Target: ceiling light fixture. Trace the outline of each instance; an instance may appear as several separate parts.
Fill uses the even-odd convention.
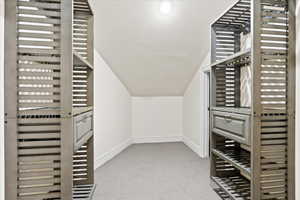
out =
[[[160,4],[160,12],[165,15],[167,15],[171,13],[172,9],[172,4],[171,0],[162,0]]]

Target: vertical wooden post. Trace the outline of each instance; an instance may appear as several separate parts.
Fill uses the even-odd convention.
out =
[[[216,79],[214,69],[211,69],[210,74],[210,111],[209,109],[210,115],[209,113],[210,119],[209,119],[210,121],[209,126],[210,126],[209,130],[210,136],[210,149],[211,149],[215,148],[216,144],[215,138],[212,131],[213,129],[213,118],[212,120],[213,115],[210,113],[212,113],[212,109],[215,105],[216,107],[216,93],[215,95],[216,87]],[[215,154],[214,156],[211,152],[210,157],[211,155],[210,162],[210,176],[216,176],[216,170],[215,161],[216,163]]]
[[[72,200],[73,177],[73,133],[72,110],[72,100],[73,102],[72,93],[72,84],[73,54],[72,38],[73,32],[73,0],[61,0],[61,152],[61,191],[63,200]]]
[[[17,166],[18,162],[17,141],[17,75],[17,20],[16,16],[17,12],[16,10],[17,2],[16,0],[5,0],[5,36],[4,45],[5,49],[4,62],[4,74],[5,84],[4,88],[5,100],[5,153],[5,200],[17,200],[17,190],[18,186],[17,181],[18,171]]]
[[[234,69],[235,83],[234,82],[235,92],[234,90],[235,97],[234,101],[235,107],[240,107],[241,105],[240,98],[241,94],[240,89],[241,81],[240,73],[241,75],[241,68],[239,67]],[[240,42],[240,34],[241,32],[237,30],[233,30],[234,32],[234,40],[235,42],[234,47],[234,51],[235,53],[240,52],[241,48]]]
[[[88,33],[87,38],[88,52],[87,50],[88,56],[87,54],[88,58],[88,60],[93,66],[94,60],[94,16],[90,16],[90,18],[88,20]]]
[[[88,165],[87,168],[88,172],[87,183],[90,184],[94,184],[94,136],[93,136],[88,140],[87,145],[87,156],[88,162],[87,160]]]
[[[252,44],[251,60],[252,66],[252,75],[253,79],[252,96],[253,99],[252,104],[252,132],[251,137],[252,135],[251,143],[252,143],[251,147],[252,151],[251,156],[251,167],[252,171],[251,178],[251,200],[261,200],[261,187],[260,183],[261,177],[261,114],[262,112],[260,92],[261,84],[261,43],[261,0],[251,0],[251,11],[252,9],[251,17],[252,39],[253,37]]]
[[[212,26],[211,29],[211,63],[214,63],[216,60],[216,50],[215,52],[216,44],[216,31],[214,26]]]
[[[87,166],[88,174],[88,178],[87,180],[89,184],[93,184],[94,182],[94,136],[88,140],[87,145],[87,156],[88,168]],[[89,17],[88,24],[87,45],[88,47],[88,60],[94,67],[94,17],[93,15]],[[87,104],[90,106],[94,106],[94,71],[89,71],[88,78],[88,87],[87,100]],[[94,129],[94,122],[93,124],[93,131]]]
[[[295,47],[296,35],[296,31],[295,27],[296,23],[295,19],[296,1],[294,0],[288,0],[288,22],[289,26],[288,43],[288,60],[287,64],[288,82],[288,95],[287,100],[288,122],[288,161],[288,200],[295,200],[295,105],[295,100],[296,84],[295,86],[296,80],[296,63],[295,59],[296,55],[295,56],[296,51]]]
[[[87,58],[90,63],[94,66],[94,46],[93,42],[94,38],[94,25],[93,27],[94,21],[94,17],[92,16],[88,19],[88,23],[87,40]],[[87,90],[88,90],[87,97],[87,105],[92,106],[94,105],[94,71],[92,70],[88,70],[88,76],[87,83],[88,81]]]

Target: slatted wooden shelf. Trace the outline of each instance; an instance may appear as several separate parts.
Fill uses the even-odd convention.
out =
[[[227,192],[226,194],[222,189],[218,188],[213,190],[224,200],[231,200],[229,196],[228,194],[227,196]]]
[[[79,14],[81,13],[86,14],[93,15],[93,11],[91,6],[89,5],[88,1],[84,0],[74,0],[73,3],[74,4],[73,9],[74,13],[79,13]]]
[[[10,11],[5,13],[5,58],[6,62],[5,69],[5,108],[6,118],[5,133],[6,158],[5,200],[59,200],[72,200],[72,185],[82,185],[74,187],[74,199],[90,199],[94,190],[94,186],[82,186],[94,183],[93,111],[93,84],[94,76],[93,72],[94,32],[94,19],[92,10],[88,0],[5,0],[5,10]]]
[[[73,116],[74,116],[87,112],[93,110],[93,106],[84,106],[82,107],[73,107],[73,114],[72,112]],[[27,112],[34,111],[41,111],[45,110],[43,111],[55,110],[59,111],[60,110],[59,106],[58,108],[40,107],[33,107],[35,108],[30,108],[22,109],[22,110],[25,114],[26,110]]]
[[[212,107],[211,110],[214,111],[219,111],[232,113],[245,114],[249,115],[251,114],[251,110],[250,108],[236,107]]]
[[[83,107],[73,107],[73,116],[79,115],[86,112],[91,111],[93,110],[93,106],[87,106]]]
[[[230,8],[220,17],[213,23],[221,26],[225,26],[233,28],[237,27],[237,28],[248,26],[251,18],[251,10],[250,12],[251,6],[251,1],[249,0],[242,0],[240,1],[239,1]]]
[[[250,155],[249,153],[242,150],[238,151],[240,152],[233,150],[229,150],[227,149],[222,151],[217,149],[212,149],[212,153],[224,160],[228,162],[241,171],[241,172],[247,179],[251,179],[251,170]]]
[[[75,185],[73,188],[73,200],[92,200],[94,194],[95,188],[96,190],[96,185]]]
[[[249,181],[240,176],[234,176],[232,177],[221,178],[219,177],[212,177],[212,179],[232,200],[249,200],[251,199],[250,194],[251,194],[250,183]]]
[[[216,67],[235,66],[235,67],[240,66],[246,64],[250,62],[250,57],[251,49],[247,49],[247,50],[235,53],[233,55],[229,56],[228,57],[221,60],[215,62],[210,65],[210,68]]]
[[[294,115],[295,107],[295,6],[294,1],[284,0],[238,0],[211,24],[211,62],[210,89],[211,93],[210,106],[211,176],[231,199],[243,200],[248,199],[254,200],[267,199],[277,200],[282,199],[291,200],[295,199],[294,167],[295,163],[295,119]],[[230,177],[237,174],[239,177]]]
[[[80,65],[86,66],[90,68],[92,70],[94,69],[93,65],[86,59],[81,56],[83,55],[81,55],[75,50],[73,50],[74,65],[77,65],[82,66]]]
[[[93,95],[94,81],[94,67],[93,63],[94,57],[94,27],[94,20],[92,8],[89,3],[89,0],[72,0],[73,4],[72,35],[73,66],[72,83],[72,98],[73,102],[72,107],[72,119],[74,129],[73,146],[73,183],[75,186],[73,200],[91,200],[95,187],[91,185],[85,185],[94,183],[94,142],[93,137],[94,133],[93,129],[94,123],[93,118],[94,93]]]

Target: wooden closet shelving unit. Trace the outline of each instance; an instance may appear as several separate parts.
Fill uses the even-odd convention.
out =
[[[295,0],[240,0],[230,8],[212,24],[211,29],[211,88],[210,123],[211,153],[211,175],[212,185],[217,194],[223,199],[242,200],[277,200],[282,199],[295,200],[295,165],[294,161],[295,113]]]
[[[70,200],[74,199],[83,200],[91,200],[95,189],[93,155],[94,150],[93,139],[94,134],[93,127],[93,81],[94,77],[93,54],[94,47],[93,42],[93,13],[88,0],[5,0],[5,7],[5,138],[6,174],[5,185],[5,200],[12,200]]]

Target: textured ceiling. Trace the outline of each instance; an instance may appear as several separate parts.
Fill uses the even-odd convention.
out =
[[[210,27],[210,23],[236,0],[172,0],[173,5],[171,13],[167,15],[160,14],[160,0],[95,0],[95,46],[96,48],[119,78],[125,85],[133,96],[179,96],[183,95],[186,88],[194,74],[200,66],[201,61],[206,55],[209,49]]]

